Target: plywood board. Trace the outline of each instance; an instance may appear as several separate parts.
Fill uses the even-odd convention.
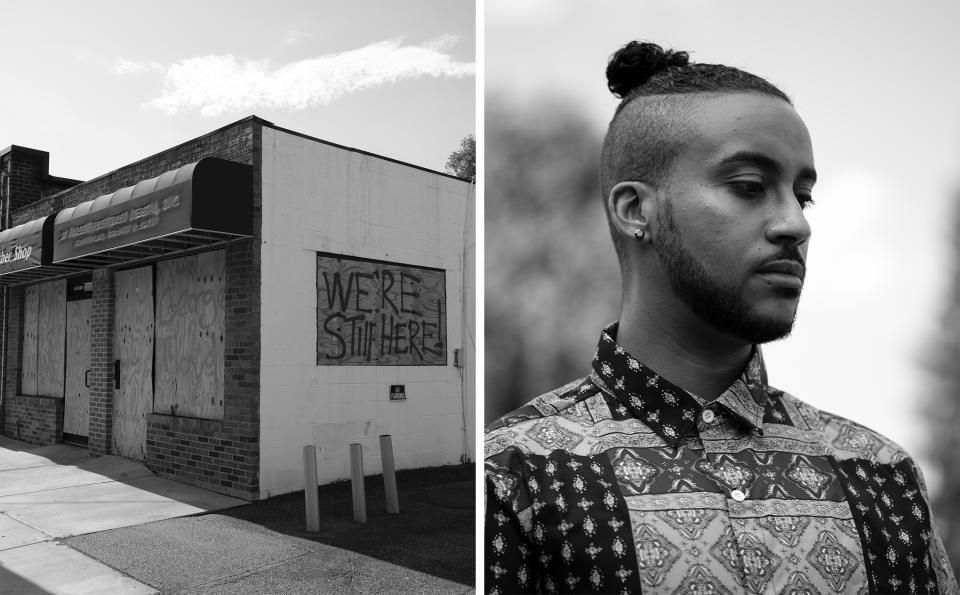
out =
[[[446,365],[446,298],[445,271],[441,270],[341,256],[317,254],[317,365]]]
[[[196,292],[190,289],[197,285],[196,255],[157,263],[156,342],[156,389],[154,405],[156,413],[188,415],[182,410],[181,395],[196,384],[196,368],[190,342],[192,338],[187,330],[196,325]]]
[[[198,380],[196,404],[196,416],[209,419],[223,419],[224,343],[225,277],[225,251],[219,250],[199,254],[197,267],[199,280],[198,293],[196,361],[198,365],[197,376]]]
[[[24,317],[23,321],[24,329],[22,352],[21,393],[27,395],[37,395],[37,347],[39,323],[39,285],[32,285],[24,288]]]
[[[90,343],[90,315],[92,300],[84,299],[66,303],[67,313],[64,421],[64,432],[82,436],[88,436],[90,390],[88,386]]]
[[[64,397],[65,340],[66,328],[66,282],[62,279],[41,284],[39,290],[38,371],[37,393],[43,395],[53,397]]]
[[[145,452],[146,430],[146,416],[152,411],[153,399],[153,349],[154,327],[153,282],[152,267],[148,266],[115,273],[115,336],[114,355],[120,362],[120,388],[115,391],[114,402],[115,409],[113,431],[115,452],[120,455],[143,460]]]
[[[223,376],[224,292],[225,256],[222,250],[157,263],[157,335],[155,412],[209,419],[223,419]]]

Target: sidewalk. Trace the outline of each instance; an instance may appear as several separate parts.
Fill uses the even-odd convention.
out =
[[[367,477],[368,524],[360,525],[352,521],[351,489],[348,481],[320,487],[321,532],[305,532],[303,492],[295,493],[211,513],[156,521],[81,534],[48,536],[38,543],[38,534],[18,539],[16,531],[0,523],[0,589],[2,593],[285,593],[474,593],[474,485],[472,464],[398,472],[401,515],[388,515],[385,511],[381,476]],[[77,560],[76,581],[51,588],[51,581],[41,573]],[[19,506],[39,510],[49,504],[50,488],[19,500]],[[56,564],[37,564],[26,547],[43,546]],[[0,521],[6,518],[10,504],[0,490]],[[3,455],[5,445],[0,441],[0,489],[5,491]],[[107,571],[88,576],[77,569],[95,564]],[[77,473],[70,465],[64,465],[55,475]],[[132,484],[162,478],[141,477],[125,479]],[[33,545],[16,545],[25,539]],[[41,576],[23,576],[28,571]]]

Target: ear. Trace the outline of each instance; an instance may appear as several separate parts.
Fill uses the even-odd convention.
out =
[[[641,231],[649,237],[650,223],[655,217],[657,190],[652,186],[644,182],[625,181],[617,184],[612,188],[607,198],[607,205],[611,223],[620,235],[626,239],[634,240],[636,231]]]

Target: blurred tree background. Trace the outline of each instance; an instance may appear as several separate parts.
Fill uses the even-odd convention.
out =
[[[925,391],[928,396],[924,404],[924,411],[931,425],[928,441],[927,455],[934,464],[939,476],[938,489],[931,494],[936,521],[955,572],[960,572],[960,209],[955,205],[953,218],[954,224],[952,243],[953,257],[952,284],[942,320],[941,333],[934,344],[929,361],[933,371],[932,390]]]
[[[506,104],[488,96],[485,109],[485,382],[485,421],[491,421],[542,393],[589,373],[591,359],[602,326],[618,317],[620,295],[620,278],[600,196],[598,177],[601,134],[571,106],[547,102],[527,107]]]

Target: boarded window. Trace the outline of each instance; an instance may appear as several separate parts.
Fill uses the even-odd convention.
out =
[[[322,254],[317,255],[317,365],[446,365],[446,322],[445,271],[436,269]]]
[[[26,287],[24,291],[24,333],[22,359],[21,392],[27,395],[40,395],[63,398],[64,390],[65,339],[66,325],[66,285],[63,279]]]
[[[156,315],[154,412],[207,419],[223,419],[224,338],[225,270],[225,251],[219,250],[161,262],[156,265]]]

